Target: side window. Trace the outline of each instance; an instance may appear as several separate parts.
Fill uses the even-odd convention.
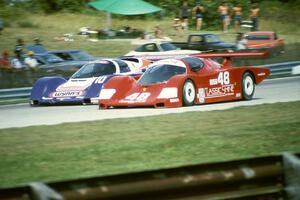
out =
[[[57,53],[54,55],[56,55],[64,60],[72,60],[72,58],[69,54],[65,53]]]
[[[203,37],[201,36],[191,36],[190,42],[193,43],[199,43],[203,42]]]
[[[204,67],[204,64],[202,60],[198,58],[194,57],[185,57],[187,58],[183,58],[184,61],[189,64],[190,68],[193,69],[198,69],[198,70]]]
[[[154,52],[158,51],[158,49],[156,45],[157,44],[148,44],[146,45],[145,46],[145,51],[148,52]]]
[[[114,60],[118,63],[120,70],[120,72],[123,73],[130,72],[131,71],[127,63],[124,62],[119,60]]]

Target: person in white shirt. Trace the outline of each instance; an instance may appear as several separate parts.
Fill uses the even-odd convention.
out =
[[[27,54],[28,56],[24,59],[24,63],[32,69],[36,69],[37,65],[38,67],[38,63],[37,61],[34,57],[34,53],[31,51],[27,52]]]
[[[24,67],[19,57],[16,57],[12,59],[10,65],[11,63],[12,68],[17,69],[22,69]]]

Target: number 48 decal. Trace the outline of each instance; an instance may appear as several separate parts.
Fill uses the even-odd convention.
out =
[[[145,102],[150,95],[152,95],[148,92],[144,92],[142,93],[134,93],[126,97],[125,99],[130,101]]]
[[[230,81],[229,72],[227,71],[223,72],[220,72],[218,76],[218,80],[217,78],[218,83],[222,84],[220,85],[225,85],[230,84]]]

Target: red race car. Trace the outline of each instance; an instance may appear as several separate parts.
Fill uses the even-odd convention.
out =
[[[104,109],[116,107],[171,107],[190,106],[194,104],[201,104],[225,101],[239,100],[240,99],[248,100],[252,99],[255,89],[255,85],[260,83],[268,76],[270,72],[268,68],[254,67],[232,67],[230,60],[233,57],[251,57],[266,56],[266,53],[255,52],[251,53],[230,53],[208,54],[200,54],[192,56],[187,56],[180,59],[166,59],[155,62],[149,66],[143,75],[137,80],[129,76],[116,76],[109,80],[103,87],[99,96],[99,108]],[[219,57],[225,58],[222,65],[208,58],[217,58]]]

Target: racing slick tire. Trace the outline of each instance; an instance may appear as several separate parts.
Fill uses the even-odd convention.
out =
[[[255,82],[253,76],[250,72],[246,72],[243,74],[242,81],[242,98],[245,100],[251,100],[254,94],[255,90]]]
[[[182,98],[183,106],[192,106],[194,103],[196,96],[196,92],[194,84],[191,80],[186,80],[184,83],[182,91]]]

